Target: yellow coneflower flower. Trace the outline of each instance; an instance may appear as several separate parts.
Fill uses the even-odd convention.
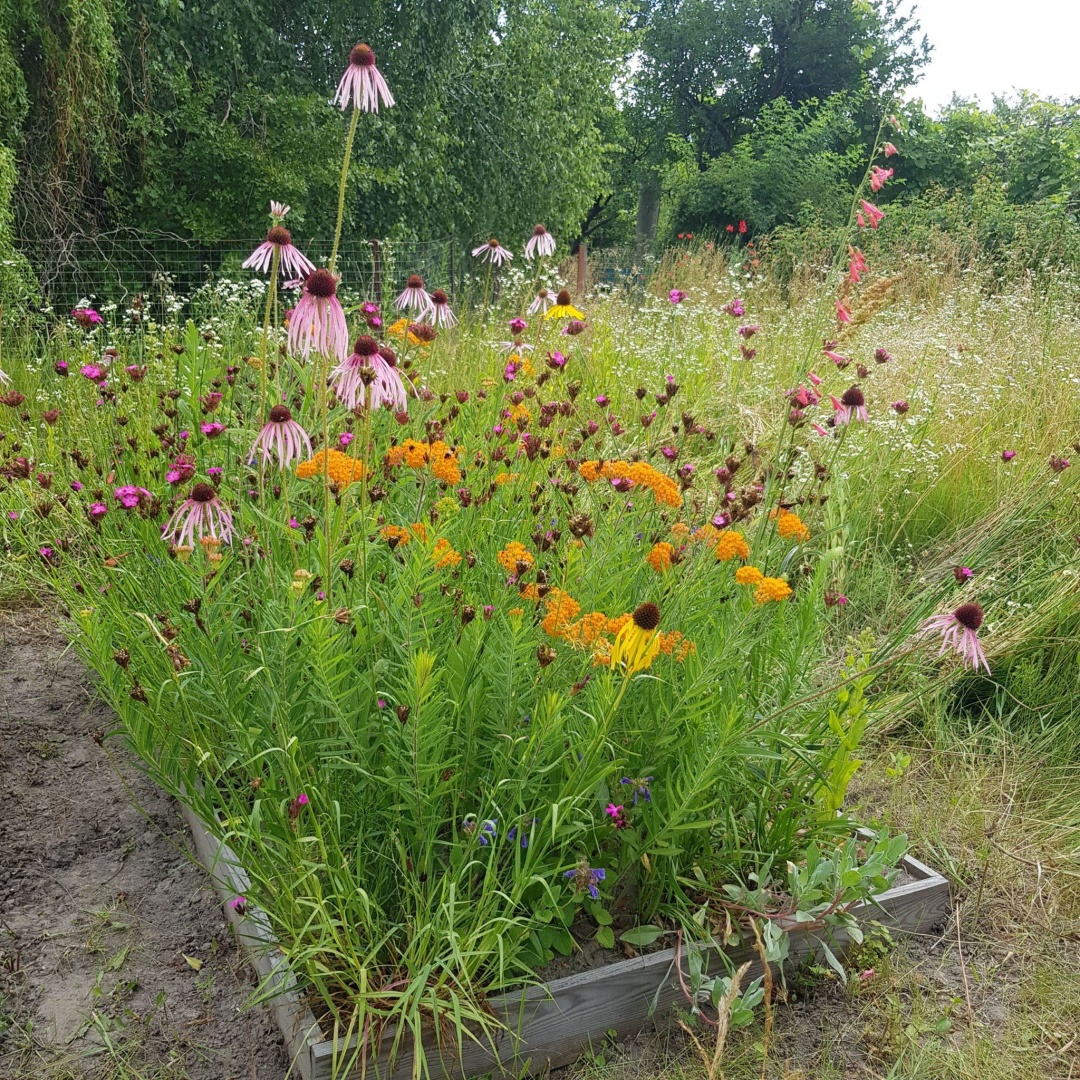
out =
[[[557,295],[555,304],[545,313],[544,318],[549,319],[555,317],[569,317],[583,320],[584,315],[572,305],[572,298],[568,289],[561,289]]]
[[[649,668],[660,650],[661,642],[657,632],[660,620],[660,609],[652,602],[645,602],[636,608],[628,621],[617,634],[611,652],[611,666],[622,664],[628,676]]]

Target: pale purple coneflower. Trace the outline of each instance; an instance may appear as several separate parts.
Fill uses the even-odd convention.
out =
[[[447,293],[441,289],[434,289],[430,295],[431,306],[429,314],[432,324],[436,327],[452,327],[458,322],[450,307]]]
[[[288,204],[284,204],[271,199],[270,206],[270,215],[276,222],[280,222],[289,212],[291,208]]]
[[[553,255],[556,249],[556,242],[554,238],[542,224],[536,224],[531,237],[525,246],[524,253],[526,260],[532,260],[534,256],[549,257]]]
[[[852,386],[838,399],[834,396],[829,395],[835,411],[834,419],[837,424],[847,424],[854,420],[866,422],[868,418],[863,392],[856,386]]]
[[[231,542],[233,531],[232,514],[219,499],[213,485],[200,481],[194,485],[188,498],[181,503],[162,528],[162,539],[173,542],[177,547],[194,544],[195,539],[206,537],[226,544]]]
[[[473,249],[472,256],[485,259],[496,266],[500,266],[505,262],[511,261],[513,256],[510,251],[502,247],[497,239],[493,237],[487,242]]]
[[[0,385],[5,384],[10,384],[11,380],[9,376],[2,370],[0,370]]]
[[[990,669],[983,650],[976,634],[984,620],[984,611],[978,602],[969,602],[961,605],[953,611],[934,616],[924,622],[919,633],[920,638],[939,635],[942,642],[939,656],[951,648],[960,655],[965,665],[977,670],[981,665],[989,675]]]
[[[374,337],[362,335],[355,343],[351,354],[335,368],[331,375],[331,386],[336,396],[350,409],[364,406],[366,397],[368,407],[374,410],[389,404],[397,411],[406,411],[407,399],[404,385],[395,365],[390,362],[394,354],[388,349],[382,350]]]
[[[286,278],[297,279],[303,278],[315,271],[315,265],[293,245],[291,234],[282,224],[276,223],[268,232],[265,239],[242,264],[242,268],[255,270],[266,274],[270,269],[274,252],[278,252],[280,265]]]
[[[339,104],[342,110],[347,110],[352,105],[360,111],[377,113],[380,105],[388,108],[396,104],[384,78],[377,68],[375,53],[368,44],[358,43],[350,52],[348,65],[340,81],[333,100],[333,104]]]
[[[555,299],[550,290],[541,287],[527,309],[530,314],[541,313],[546,313],[549,308],[554,304]]]
[[[405,289],[395,298],[395,305],[398,309],[408,311],[418,311],[422,320],[431,311],[432,303],[432,297],[425,289],[423,278],[417,274],[413,274],[408,277]]]
[[[342,360],[348,355],[348,330],[343,310],[336,296],[337,278],[327,270],[317,269],[306,278],[303,291],[288,322],[288,345],[290,350],[306,358],[311,351]]]
[[[260,453],[263,462],[270,462],[276,455],[278,466],[283,470],[288,469],[293,461],[299,462],[312,455],[312,445],[304,428],[293,418],[290,410],[283,403],[270,408],[268,420],[255,440],[248,456],[249,464]]]

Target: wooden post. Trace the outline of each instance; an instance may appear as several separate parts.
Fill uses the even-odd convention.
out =
[[[373,283],[374,299],[381,307],[383,298],[382,291],[382,272],[380,244],[378,240],[372,240],[371,242],[373,273]]]
[[[578,297],[583,297],[585,293],[587,281],[587,247],[584,241],[579,244],[577,255],[577,293]]]

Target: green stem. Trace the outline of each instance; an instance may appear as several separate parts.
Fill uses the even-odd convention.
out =
[[[353,144],[358,122],[360,109],[354,107],[346,141],[343,163],[339,186],[337,219],[333,244],[329,264],[329,269],[331,273],[335,272],[340,239],[342,230],[348,169],[350,162]]]

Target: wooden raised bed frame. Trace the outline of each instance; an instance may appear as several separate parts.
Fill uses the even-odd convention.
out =
[[[428,1066],[433,1080],[463,1078],[496,1072],[517,1077],[569,1064],[611,1032],[630,1036],[685,999],[675,969],[675,949],[667,949],[492,998],[488,1005],[507,1027],[490,1040],[466,1041],[459,1056],[454,1048],[428,1046]],[[214,839],[200,818],[181,803],[183,814],[191,829],[198,858],[210,874],[237,936],[260,980],[276,989],[268,1004],[283,1034],[292,1065],[304,1080],[332,1080],[334,1046],[298,993],[296,980],[271,933],[265,915],[253,907],[240,917],[228,903],[236,896],[246,894],[248,880],[229,847]],[[914,858],[906,857],[901,866],[913,879],[851,909],[862,924],[878,923],[905,934],[925,934],[943,922],[951,909],[948,880]],[[409,1080],[415,1072],[411,1043],[402,1046],[392,1069],[387,1065],[388,1047],[367,1064],[366,1075],[374,1080]],[[811,932],[791,933],[789,959],[795,962],[818,950],[821,935]],[[741,946],[725,950],[733,965],[752,961],[750,979],[761,972],[754,947]],[[830,934],[829,945],[842,950],[849,939],[841,929]],[[358,1067],[333,1080],[359,1080],[362,1070]]]

